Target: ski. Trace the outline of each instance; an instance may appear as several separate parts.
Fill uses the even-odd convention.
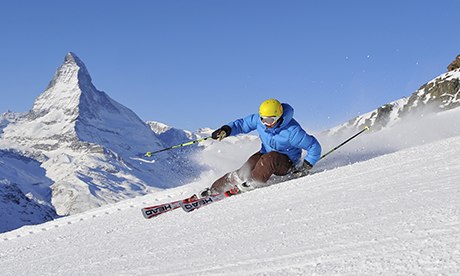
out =
[[[216,195],[212,195],[202,198],[198,199],[195,201],[185,202],[181,202],[180,205],[184,211],[188,213],[204,206],[215,202],[223,199],[226,196],[223,194],[218,194]]]
[[[221,200],[231,196],[233,196],[242,193],[239,189],[235,187],[235,188],[220,194],[212,195],[206,197],[200,198],[196,200],[188,202],[184,201],[180,203],[180,205],[184,211],[188,213],[198,209],[202,207]]]
[[[184,200],[177,200],[179,201],[175,201],[158,205],[147,207],[145,207],[141,209],[143,216],[147,219],[149,219],[168,212],[172,211],[181,207],[180,203]]]
[[[153,206],[145,207],[141,209],[144,218],[149,219],[171,211],[176,209],[181,208],[186,212],[190,212],[214,202],[219,201],[223,199],[240,193],[237,187],[226,192],[201,198],[194,196],[185,199],[157,205]]]

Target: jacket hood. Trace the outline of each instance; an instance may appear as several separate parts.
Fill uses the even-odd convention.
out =
[[[283,110],[283,114],[282,116],[283,120],[280,126],[278,127],[282,128],[289,124],[292,119],[293,119],[294,111],[293,107],[288,104],[284,103],[282,103]]]

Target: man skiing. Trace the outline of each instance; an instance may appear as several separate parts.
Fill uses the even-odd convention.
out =
[[[220,141],[226,137],[257,130],[261,141],[261,149],[250,157],[241,168],[226,174],[214,182],[211,187],[201,192],[200,196],[202,197],[214,194],[222,193],[237,187],[239,191],[247,191],[264,185],[268,180],[272,174],[280,176],[286,175],[295,170],[301,170],[305,175],[319,159],[321,154],[321,147],[316,138],[305,132],[297,121],[293,117],[294,110],[289,104],[281,103],[275,99],[268,99],[261,104],[259,108],[259,112],[231,122],[219,128],[212,133],[212,138]],[[301,159],[302,149],[308,152],[303,161]]]

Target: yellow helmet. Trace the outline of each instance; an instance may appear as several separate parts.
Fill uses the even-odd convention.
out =
[[[261,104],[259,108],[259,115],[262,117],[280,117],[283,113],[283,109],[282,105],[278,100],[274,99],[268,99]]]

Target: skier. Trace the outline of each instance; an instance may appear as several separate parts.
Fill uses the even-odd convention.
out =
[[[304,174],[308,174],[308,172],[319,159],[321,154],[321,147],[316,138],[306,133],[299,124],[293,117],[294,110],[289,104],[281,103],[275,99],[268,99],[261,104],[259,108],[259,112],[234,121],[224,125],[212,133],[212,138],[219,141],[226,137],[257,130],[262,144],[260,150],[252,155],[243,165],[242,167],[232,172],[226,174],[214,182],[211,187],[206,189],[200,193],[201,197],[225,192],[233,189],[237,187],[239,191],[244,192],[264,185],[273,174],[280,176],[286,175],[291,172],[300,170]],[[307,153],[304,159],[301,158],[303,148]]]

